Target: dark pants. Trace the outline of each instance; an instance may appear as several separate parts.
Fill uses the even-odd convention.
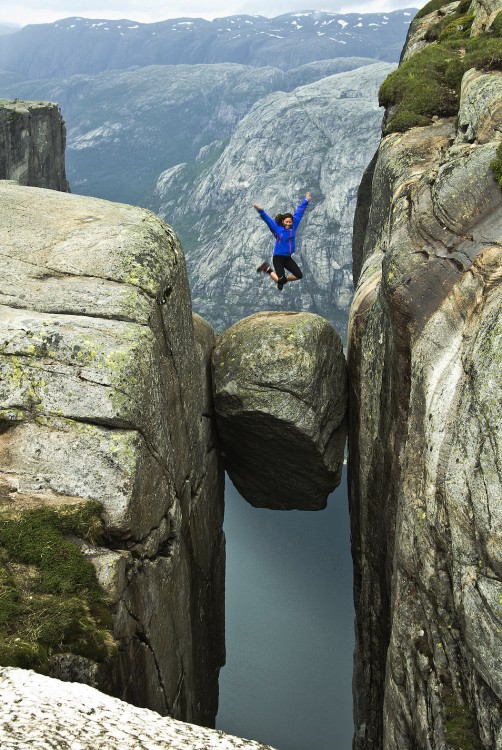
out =
[[[291,256],[273,255],[273,263],[274,269],[279,279],[278,283],[285,282],[286,275],[285,270],[289,271],[292,274],[298,279],[302,279],[303,274],[299,267]]]

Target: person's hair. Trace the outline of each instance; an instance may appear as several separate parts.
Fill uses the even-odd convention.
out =
[[[285,218],[291,218],[293,221],[293,215],[290,213],[287,213],[283,214],[279,214],[275,216],[275,223],[281,226],[283,226],[283,222]]]

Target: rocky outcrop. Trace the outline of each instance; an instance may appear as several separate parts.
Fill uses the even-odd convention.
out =
[[[40,187],[69,192],[69,188],[65,173],[65,147],[66,131],[59,107],[49,102],[40,102],[0,99],[0,179],[15,180],[24,185]]]
[[[67,656],[64,646],[48,652],[50,674],[89,680],[127,700],[173,716],[210,725],[217,711],[217,674],[224,660],[223,598],[224,594],[223,476],[215,441],[209,368],[215,334],[199,317],[193,322],[184,258],[173,232],[156,217],[143,209],[5,182],[0,187],[3,281],[0,291],[0,469],[2,512],[21,517],[27,507],[56,509],[94,499],[101,505],[106,545],[78,542],[95,565],[99,580],[107,592],[118,654],[96,671],[88,667],[93,657]],[[15,589],[18,564],[13,558],[5,575]],[[16,662],[16,643],[9,643]]]
[[[323,318],[307,313],[266,313],[250,316],[225,331],[219,338],[213,354],[214,389],[218,428],[228,474],[243,497],[253,506],[284,510],[319,510],[326,506],[327,496],[340,482],[346,436],[345,417],[347,396],[346,365],[339,335]]]
[[[377,88],[392,68],[389,64],[378,63],[328,77],[288,93],[280,91],[262,98],[241,121],[227,144],[221,142],[201,151],[195,164],[178,164],[159,177],[160,215],[179,229],[187,256],[194,308],[220,330],[261,309],[284,311],[307,311],[321,315],[344,334],[353,291],[351,269],[351,236],[357,189],[363,172],[378,144],[381,116],[377,101]],[[296,258],[305,274],[301,284],[290,285],[281,296],[267,278],[257,278],[255,268],[272,254],[273,238],[252,207],[255,202],[265,207],[270,215],[295,208],[308,189],[313,197],[299,231]]]
[[[459,118],[436,118],[431,125],[385,136],[365,185],[371,206],[366,220],[363,210],[357,236],[365,239],[355,250],[361,269],[350,318],[349,361],[351,395],[350,450],[350,495],[355,582],[356,623],[355,690],[355,750],[465,747],[494,749],[502,746],[501,583],[500,363],[502,214],[500,189],[490,171],[501,132],[502,73],[470,70],[463,76]]]
[[[78,747],[82,750],[123,750],[128,747],[137,750],[195,750],[200,747],[209,750],[274,750],[257,742],[242,739],[216,731],[162,717],[152,711],[134,707],[117,699],[104,695],[90,686],[64,683],[29,671],[15,669],[0,669],[0,688],[2,696],[0,742],[4,750],[24,750],[28,747],[47,748]]]

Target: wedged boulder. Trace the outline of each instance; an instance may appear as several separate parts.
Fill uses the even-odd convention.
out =
[[[347,387],[346,364],[339,335],[325,319],[310,313],[284,313],[262,312],[244,319],[225,331],[218,339],[213,355],[214,390],[218,429],[228,474],[243,497],[253,506],[281,510],[319,510],[326,506],[327,496],[340,482],[346,436],[345,415],[347,404]]]
[[[100,548],[88,540],[77,542],[95,566],[98,578],[107,594],[117,652],[90,682],[127,700],[181,718],[210,725],[216,716],[218,671],[224,660],[224,586],[223,473],[215,436],[210,377],[210,356],[216,335],[199,317],[194,323],[184,257],[173,231],[153,214],[140,208],[0,181],[0,254],[3,280],[0,289],[0,518],[20,519],[28,508],[49,508],[60,514],[68,507],[98,501],[104,525],[104,540]],[[91,650],[83,663],[77,645],[64,640],[64,645],[26,644],[53,676],[82,679],[96,671],[86,663],[100,656]],[[2,663],[36,667],[20,653],[17,642],[0,628]],[[13,552],[5,573],[14,597],[24,595],[15,576],[20,564]]]

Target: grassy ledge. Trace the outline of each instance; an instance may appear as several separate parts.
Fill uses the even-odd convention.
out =
[[[394,132],[403,132],[412,127],[430,125],[433,116],[456,116],[458,112],[461,81],[465,72],[471,68],[482,70],[502,70],[502,12],[498,14],[488,31],[476,37],[469,36],[475,15],[469,11],[470,1],[461,0],[455,13],[441,18],[428,29],[427,38],[431,44],[417,52],[401,64],[383,83],[379,92],[379,104],[390,109],[384,125],[384,135]],[[437,8],[433,2],[425,6],[420,13],[426,15]]]
[[[90,501],[78,505],[56,509],[40,508],[23,512],[15,517],[1,513],[0,518],[0,665],[34,669],[42,673],[48,673],[50,655],[58,653],[71,653],[87,657],[96,661],[105,661],[116,653],[117,646],[113,639],[111,615],[105,595],[98,582],[93,565],[67,537],[74,535],[95,544],[101,538],[102,526],[99,503]]]

